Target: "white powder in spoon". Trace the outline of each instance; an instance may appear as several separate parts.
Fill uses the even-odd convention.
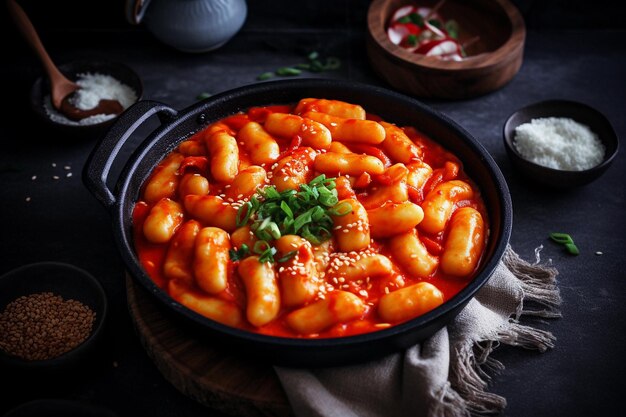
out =
[[[134,90],[113,77],[109,75],[94,73],[85,73],[83,74],[78,74],[76,82],[81,88],[74,94],[71,100],[71,104],[82,110],[88,110],[97,106],[101,99],[117,100],[122,106],[124,110],[137,101],[137,96]],[[116,115],[110,114],[109,115],[101,114],[88,117],[79,121],[74,121],[69,119],[52,106],[50,94],[44,97],[44,109],[52,121],[67,125],[90,125],[100,123],[116,117]]]

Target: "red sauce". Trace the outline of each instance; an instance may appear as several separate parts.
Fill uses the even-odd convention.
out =
[[[372,278],[369,283],[350,282],[345,290],[356,294],[366,302],[367,310],[359,320],[334,325],[319,333],[305,336],[297,334],[286,324],[285,317],[292,310],[282,307],[277,319],[259,328],[246,323],[241,327],[247,330],[274,336],[320,338],[345,336],[376,331],[391,325],[381,320],[375,307],[382,296],[387,292],[422,281],[435,285],[443,294],[446,302],[473,280],[474,274],[463,278],[447,276],[438,268],[432,276],[417,278],[411,276],[394,262],[395,256],[386,245],[386,239],[374,239],[369,249],[386,256],[395,264],[396,273],[380,278]],[[471,185],[474,191],[474,198],[457,203],[457,207],[472,207],[479,211],[485,221],[485,231],[489,230],[487,213],[478,189],[463,171],[461,162],[452,154],[422,133],[411,127],[402,128],[409,138],[423,150],[423,160],[433,168],[433,174],[422,190],[409,189],[409,200],[417,204],[422,203],[425,195],[438,184],[452,176]],[[140,263],[159,288],[167,291],[168,286],[162,267],[169,244],[155,244],[148,241],[143,234],[143,224],[152,206],[142,200],[135,204],[133,215],[133,231],[135,247]],[[236,132],[251,120],[263,123],[268,114],[275,112],[291,112],[294,106],[252,107],[248,112],[227,117],[221,121]],[[246,298],[245,289],[237,271],[238,262],[229,261],[228,288],[214,297],[234,302],[245,314]],[[419,230],[420,238],[430,254],[437,256],[441,254],[447,235],[447,230],[437,234],[429,234]],[[211,178],[202,161],[203,155],[190,160],[188,166],[196,167],[210,182],[210,195],[219,195],[227,192],[228,184],[217,182]],[[393,161],[380,147],[368,145],[356,145],[351,147],[355,151],[373,155],[385,161]],[[362,200],[370,195],[373,190],[385,183],[384,175],[373,176],[367,188],[356,190],[356,198]],[[297,149],[302,138],[285,139],[277,138],[282,158]],[[240,168],[250,165],[250,156],[244,146],[239,141]],[[193,135],[187,140],[201,142],[210,127]],[[461,168],[455,173],[445,165],[451,162]],[[329,272],[325,277],[326,282],[333,284],[333,274]],[[193,283],[190,290],[202,294],[202,290]],[[369,120],[382,120],[377,116],[367,114]],[[271,172],[270,164],[263,164],[263,168]],[[193,217],[184,213],[185,222]],[[178,195],[173,195],[172,200],[181,201]],[[343,193],[341,184],[338,180],[338,190]],[[309,180],[318,174],[311,172]]]

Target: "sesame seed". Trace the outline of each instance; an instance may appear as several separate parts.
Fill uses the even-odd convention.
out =
[[[33,181],[37,179],[37,177],[38,176],[34,175],[31,177],[31,181],[32,179]]]
[[[65,167],[64,165],[64,170],[69,170],[72,168],[68,165],[66,165]]]
[[[69,171],[66,175],[67,178],[72,177],[73,174],[70,172]]]
[[[596,255],[600,256],[603,255],[603,252],[600,251],[596,251],[595,254]]]
[[[55,175],[56,176],[51,177],[55,180],[57,180],[61,177]]]
[[[51,165],[54,169],[57,165],[56,163],[51,163]]]
[[[26,197],[25,200],[26,202],[30,202],[31,201],[31,197]]]

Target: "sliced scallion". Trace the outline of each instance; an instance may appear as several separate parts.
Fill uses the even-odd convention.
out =
[[[564,233],[560,233],[554,232],[555,233],[550,233],[549,237],[554,241],[565,246],[566,250],[573,255],[579,255],[579,250],[575,244],[572,238],[569,234]]]

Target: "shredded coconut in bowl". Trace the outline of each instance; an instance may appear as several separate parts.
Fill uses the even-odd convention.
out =
[[[552,117],[535,119],[516,127],[513,144],[518,152],[526,159],[540,165],[555,169],[570,171],[580,171],[592,168],[604,160],[605,148],[595,133],[587,126],[579,123],[569,118],[556,118]]]
[[[74,94],[71,100],[71,104],[82,110],[88,110],[97,106],[101,99],[106,99],[117,100],[125,110],[137,101],[137,95],[135,91],[115,78],[109,75],[94,73],[78,74],[76,82],[81,88]],[[100,114],[88,117],[78,121],[71,120],[54,108],[52,104],[50,94],[44,97],[44,108],[46,113],[53,122],[68,125],[91,125],[100,123],[117,117],[113,114]]]

